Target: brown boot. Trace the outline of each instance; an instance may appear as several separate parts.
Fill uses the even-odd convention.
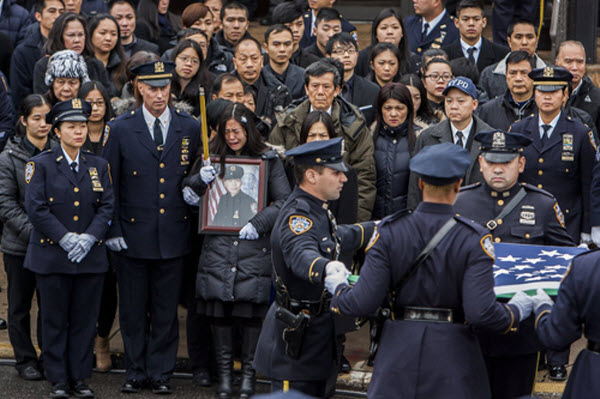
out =
[[[96,365],[97,371],[102,372],[108,372],[112,368],[112,364],[111,359],[109,348],[109,337],[103,338],[96,335],[94,349],[96,357]]]

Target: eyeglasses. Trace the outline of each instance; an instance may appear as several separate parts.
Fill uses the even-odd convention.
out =
[[[200,60],[197,58],[190,57],[184,56],[178,56],[177,58],[181,60],[182,62],[186,63],[190,62],[191,64],[196,66],[200,64]]]
[[[357,53],[357,50],[353,48],[350,48],[346,49],[338,49],[332,50],[332,53],[336,55],[344,55],[344,53],[346,53],[350,55]]]
[[[425,75],[425,78],[429,78],[435,81],[438,81],[440,78],[445,81],[448,81],[454,78],[455,77],[451,74],[442,74],[435,73],[431,74]]]

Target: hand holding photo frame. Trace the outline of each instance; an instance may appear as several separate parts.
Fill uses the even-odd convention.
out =
[[[207,190],[202,199],[202,205],[200,209],[199,232],[206,234],[237,234],[248,222],[251,218],[263,209],[265,205],[266,185],[267,178],[266,174],[265,161],[257,158],[237,157],[225,157],[224,173],[221,173],[221,160],[217,157],[211,157],[211,162],[218,174]]]

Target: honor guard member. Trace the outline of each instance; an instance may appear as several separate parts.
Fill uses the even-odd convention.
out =
[[[413,0],[413,5],[416,15],[412,15],[405,18],[406,35],[412,52],[420,55],[429,48],[440,49],[449,45],[459,39],[460,35],[453,18],[444,7],[445,0]]]
[[[103,241],[109,228],[114,210],[114,196],[107,162],[102,158],[80,150],[86,139],[88,118],[91,112],[91,104],[78,98],[57,103],[45,117],[60,141],[60,149],[46,151],[32,158],[25,166],[25,178],[27,185],[25,196],[25,207],[33,229],[25,258],[24,267],[35,273],[41,304],[44,375],[52,385],[50,398],[68,398],[70,393],[81,398],[94,398],[94,393],[85,382],[91,375],[93,363],[93,346],[104,278],[108,268],[108,260]]]
[[[138,75],[137,86],[143,101],[142,106],[108,123],[105,133],[103,155],[110,163],[116,195],[115,213],[106,247],[117,252],[117,276],[119,283],[119,316],[127,363],[126,380],[121,392],[139,392],[147,381],[155,393],[166,394],[172,392],[169,381],[175,364],[178,339],[177,305],[181,286],[184,256],[191,251],[191,213],[183,199],[181,183],[187,174],[199,144],[200,122],[186,113],[170,106],[170,86],[174,63],[158,61],[137,66],[130,71]]]
[[[532,139],[532,144],[526,147],[523,152],[526,159],[525,169],[520,180],[552,193],[564,213],[567,230],[575,242],[590,242],[590,189],[593,169],[596,163],[595,159],[596,143],[591,129],[565,115],[561,107],[568,96],[568,85],[572,78],[572,74],[561,67],[550,66],[532,70],[528,75],[534,82],[534,95],[538,110],[535,114],[511,125],[510,131],[520,132]]]
[[[545,346],[554,350],[562,350],[584,335],[587,340],[587,346],[579,354],[572,369],[563,394],[562,399],[597,398],[600,392],[600,381],[598,377],[600,370],[600,308],[598,304],[600,297],[600,250],[584,253],[574,258],[560,285],[555,305],[543,290],[538,289],[538,294],[532,298],[535,315],[535,326],[538,337]]]
[[[531,139],[519,133],[499,131],[477,133],[475,139],[481,143],[479,161],[485,183],[479,183],[462,188],[455,204],[455,210],[461,215],[487,228],[492,235],[494,242],[558,246],[575,246],[565,227],[564,217],[556,200],[550,193],[529,184],[518,182],[519,174],[524,170],[526,161],[522,149],[531,143]],[[517,332],[503,335],[488,333],[478,334],[486,363],[493,399],[511,399],[529,394],[533,391],[538,361],[538,352],[542,347],[533,330],[534,318],[530,316],[521,323]]]
[[[242,191],[242,178],[245,170],[240,166],[234,165],[228,165],[223,180],[223,184],[227,192],[219,198],[219,201],[216,214],[212,224],[220,226],[245,226],[248,222],[257,212],[257,202],[250,196]]]
[[[271,305],[264,322],[255,356],[254,366],[257,371],[271,379],[272,391],[294,389],[319,398],[330,397],[337,374],[340,351],[335,339],[333,316],[329,310],[330,297],[323,285],[325,275],[337,271],[349,273],[342,262],[337,260],[341,250],[353,250],[362,247],[372,234],[374,222],[351,225],[337,225],[327,203],[338,198],[343,185],[348,180],[343,172],[347,171],[342,155],[343,141],[341,137],[329,140],[310,142],[287,151],[286,155],[294,158],[294,169],[297,185],[281,210],[271,234],[272,256],[277,300]]]
[[[384,324],[368,394],[368,398],[490,398],[483,357],[473,328],[507,333],[517,327],[518,322],[530,314],[532,306],[521,291],[507,304],[497,303],[493,288],[493,243],[490,234],[479,225],[455,213],[453,206],[465,172],[470,163],[469,152],[449,142],[423,148],[410,162],[411,171],[419,174],[419,185],[423,192],[423,199],[414,212],[400,211],[383,219],[367,247],[366,258],[358,282],[351,288],[347,283],[342,271],[326,275],[325,286],[333,295],[331,306],[333,312],[364,317],[374,314],[388,296],[392,315]]]

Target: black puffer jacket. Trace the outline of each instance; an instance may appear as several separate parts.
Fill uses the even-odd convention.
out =
[[[248,302],[256,304],[268,304],[270,293],[272,265],[271,267],[270,233],[281,207],[289,195],[290,190],[282,163],[274,151],[267,151],[262,157],[266,162],[266,166],[268,179],[265,203],[266,207],[250,219],[260,236],[258,240],[240,240],[238,235],[205,235],[200,258],[196,282],[196,295],[207,301],[219,300],[225,302]],[[188,185],[199,195],[203,195],[207,188],[200,178],[199,174],[194,174],[184,181],[184,185]]]
[[[373,219],[378,220],[397,211],[407,207],[407,197],[410,172],[409,167],[410,156],[407,135],[407,126],[406,122],[394,129],[384,126],[380,129],[375,141],[375,150],[374,155],[377,174],[377,191],[373,213]]]
[[[24,145],[22,137],[11,137],[4,150],[0,155],[0,220],[4,225],[1,242],[2,252],[17,256],[25,256],[32,227],[25,210],[25,166],[30,156]],[[60,144],[51,141],[51,149],[57,148]]]

